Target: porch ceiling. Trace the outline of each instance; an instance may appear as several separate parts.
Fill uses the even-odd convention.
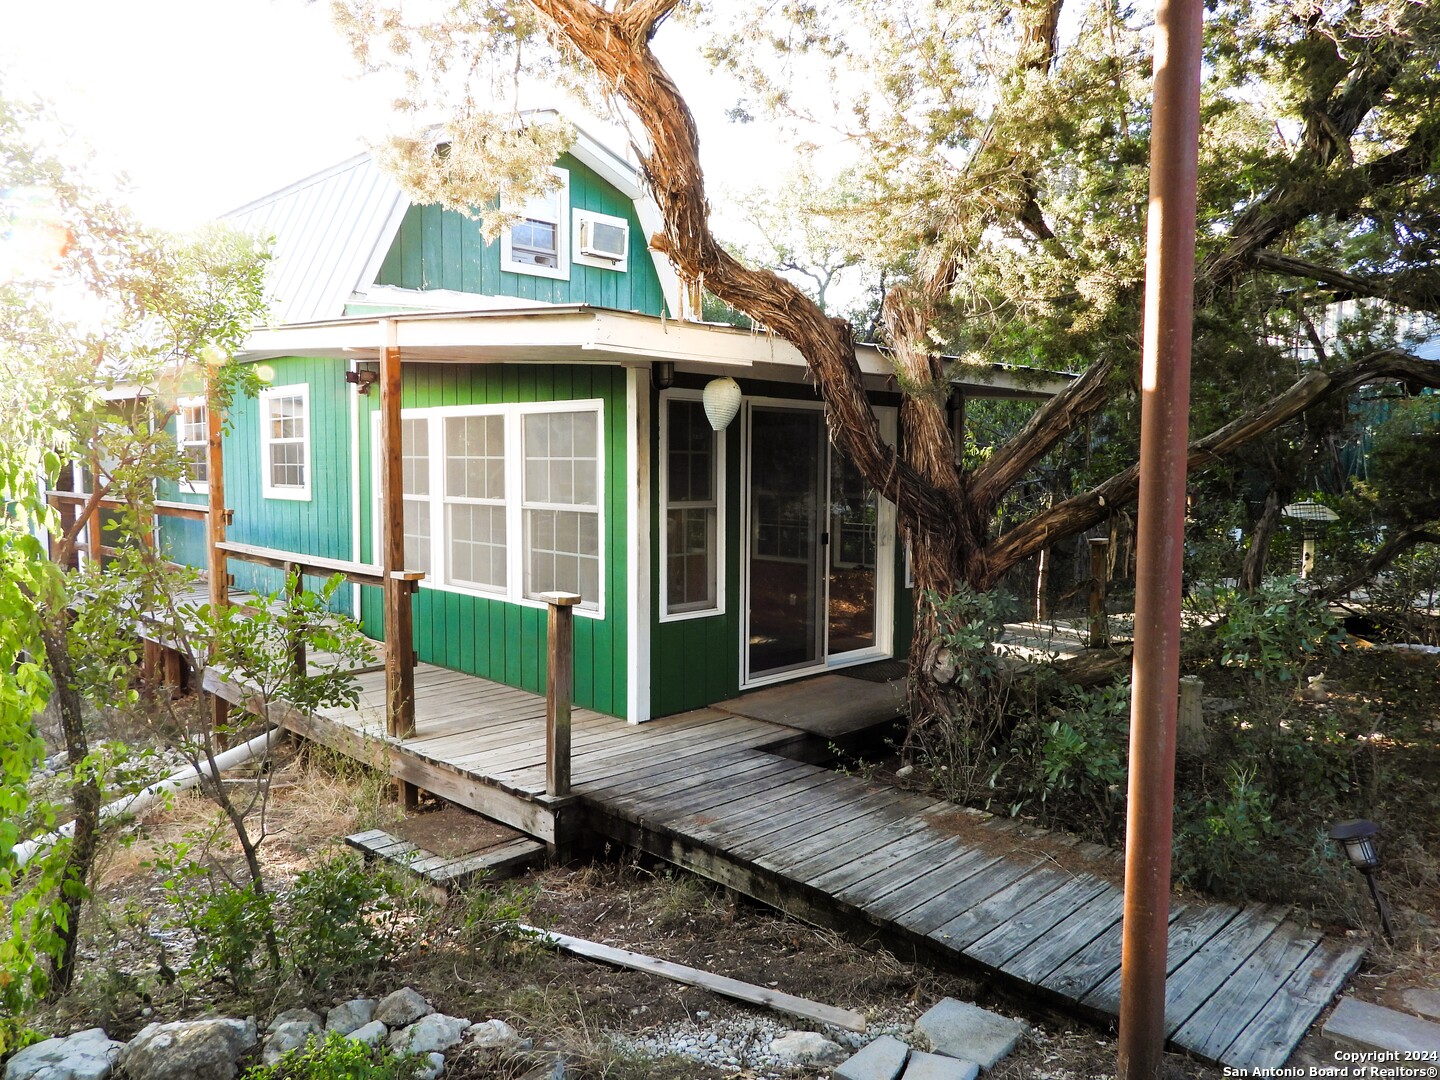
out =
[[[386,338],[386,321],[394,321],[402,359],[422,363],[615,363],[636,366],[664,360],[673,362],[678,370],[780,381],[805,381],[808,372],[802,356],[790,343],[771,334],[577,305],[462,312],[394,314],[258,329],[252,333],[239,359],[255,361],[293,355],[363,361],[377,361]],[[996,365],[966,365],[955,383],[967,396],[999,398],[1043,398],[1055,394],[1073,379],[1072,375]],[[856,352],[870,388],[883,389],[890,383],[892,368],[884,349],[862,344]]]

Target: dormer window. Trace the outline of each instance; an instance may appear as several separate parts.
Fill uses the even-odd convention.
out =
[[[504,271],[563,280],[569,280],[570,253],[569,248],[569,173],[556,167],[552,172],[560,181],[559,187],[527,202],[520,210],[521,219],[501,233],[501,266]]]

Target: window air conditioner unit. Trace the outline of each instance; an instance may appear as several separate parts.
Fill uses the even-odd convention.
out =
[[[628,225],[617,225],[587,217],[580,222],[580,250],[582,255],[619,262],[625,260],[628,250]]]

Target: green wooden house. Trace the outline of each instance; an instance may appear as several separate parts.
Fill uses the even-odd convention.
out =
[[[583,132],[554,166],[562,182],[557,194],[524,207],[521,221],[488,244],[473,219],[435,206],[411,205],[368,156],[361,156],[235,211],[232,223],[275,236],[272,326],[254,331],[242,359],[258,366],[266,389],[232,407],[224,448],[229,540],[358,563],[380,563],[379,394],[369,392],[386,345],[401,359],[404,562],[427,575],[413,601],[414,645],[420,660],[543,692],[546,591],[578,592],[574,639],[575,701],[637,722],[731,698],[749,688],[906,653],[913,605],[894,508],[871,492],[827,438],[824,412],[796,349],[772,336],[691,319],[673,269],[646,244],[660,221],[634,167]],[[175,432],[192,462],[190,476],[167,499],[205,501],[204,402],[182,401]],[[859,357],[885,430],[895,437],[899,399],[882,351],[864,347]],[[1034,397],[1056,387],[997,367],[956,388],[962,395]],[[172,558],[204,566],[203,524],[171,519],[163,524]],[[741,393],[738,415],[720,431],[708,419],[701,394],[715,380],[735,380]],[[354,585],[341,601],[376,639],[386,636],[380,589]],[[238,587],[274,590],[278,571],[232,563]]]

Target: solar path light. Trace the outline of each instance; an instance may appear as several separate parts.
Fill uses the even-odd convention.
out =
[[[1393,944],[1395,939],[1387,905],[1379,893],[1374,874],[1380,864],[1375,838],[1378,832],[1377,826],[1369,820],[1359,819],[1338,823],[1329,830],[1328,837],[1341,844],[1349,861],[1364,874],[1379,915],[1385,937]]]

